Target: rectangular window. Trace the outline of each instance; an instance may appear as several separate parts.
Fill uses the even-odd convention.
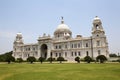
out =
[[[73,44],[71,46],[73,49]]]
[[[56,54],[56,58],[58,56],[57,52]]]
[[[100,49],[99,51],[98,49],[98,55],[102,54],[101,53]]]
[[[33,51],[35,51],[35,48],[33,48]]]
[[[79,51],[78,54],[79,57],[81,55]]]
[[[97,41],[97,46],[100,46],[100,41]]]
[[[16,51],[16,48],[14,48],[14,51]]]
[[[59,53],[59,57],[61,57],[61,53]]]
[[[67,44],[66,43],[65,48],[67,48]]]
[[[27,52],[27,47],[26,50]]]
[[[88,43],[86,43],[86,47],[88,47]]]
[[[75,51],[75,56],[77,56],[77,53]]]
[[[86,52],[86,56],[89,56],[89,54],[87,50]]]
[[[73,52],[71,52],[71,56],[73,56]]]
[[[59,45],[59,49],[61,49],[61,45]]]
[[[65,52],[65,57],[67,57],[67,52]]]
[[[74,48],[77,48],[77,44],[74,44]]]
[[[23,48],[21,48],[21,51],[23,51]]]
[[[50,55],[52,58],[53,55],[51,51]]]
[[[78,43],[78,48],[80,48],[80,43]]]
[[[38,54],[36,51],[35,55],[37,56]]]
[[[57,49],[57,45],[56,44],[55,49]]]

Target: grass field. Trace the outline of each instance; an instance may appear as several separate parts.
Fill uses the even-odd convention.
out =
[[[89,64],[81,63],[83,64],[72,63],[54,64],[45,63],[47,64],[41,64],[37,63],[33,64],[24,63],[20,64],[17,63],[13,64],[15,63],[10,64],[2,63],[4,64],[0,64],[0,80],[120,80],[120,64],[118,63],[99,64]]]

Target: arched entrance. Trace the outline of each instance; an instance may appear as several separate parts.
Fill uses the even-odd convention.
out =
[[[48,48],[46,44],[42,44],[44,45],[41,45],[41,57],[45,58],[46,60],[47,56],[47,50]]]

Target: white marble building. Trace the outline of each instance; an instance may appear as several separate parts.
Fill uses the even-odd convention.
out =
[[[83,58],[88,55],[93,58],[95,59],[98,55],[105,55],[108,59],[109,57],[108,44],[105,33],[104,28],[103,30],[101,19],[96,16],[93,21],[92,34],[90,37],[84,37],[80,35],[76,35],[76,38],[72,38],[72,32],[68,26],[68,25],[65,24],[63,19],[62,17],[61,23],[56,29],[54,32],[54,36],[52,37],[49,35],[43,34],[43,36],[39,37],[38,38],[38,42],[36,43],[28,44],[24,44],[23,40],[22,35],[21,33],[17,33],[17,35],[13,45],[13,56],[16,58],[23,58],[25,61],[29,56],[33,56],[37,58],[37,59],[41,56],[47,59],[48,58],[51,56],[54,58],[56,58],[60,56],[64,57],[66,60],[70,61],[74,61],[74,58],[78,56],[82,59]]]

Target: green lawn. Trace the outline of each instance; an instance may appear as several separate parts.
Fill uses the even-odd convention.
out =
[[[119,63],[115,63],[99,64],[89,64],[81,63],[83,64],[72,63],[54,64],[45,63],[47,64],[41,64],[37,63],[33,64],[24,63],[20,64],[16,63],[9,64],[3,63],[4,64],[0,64],[0,80],[120,80],[120,65]]]

